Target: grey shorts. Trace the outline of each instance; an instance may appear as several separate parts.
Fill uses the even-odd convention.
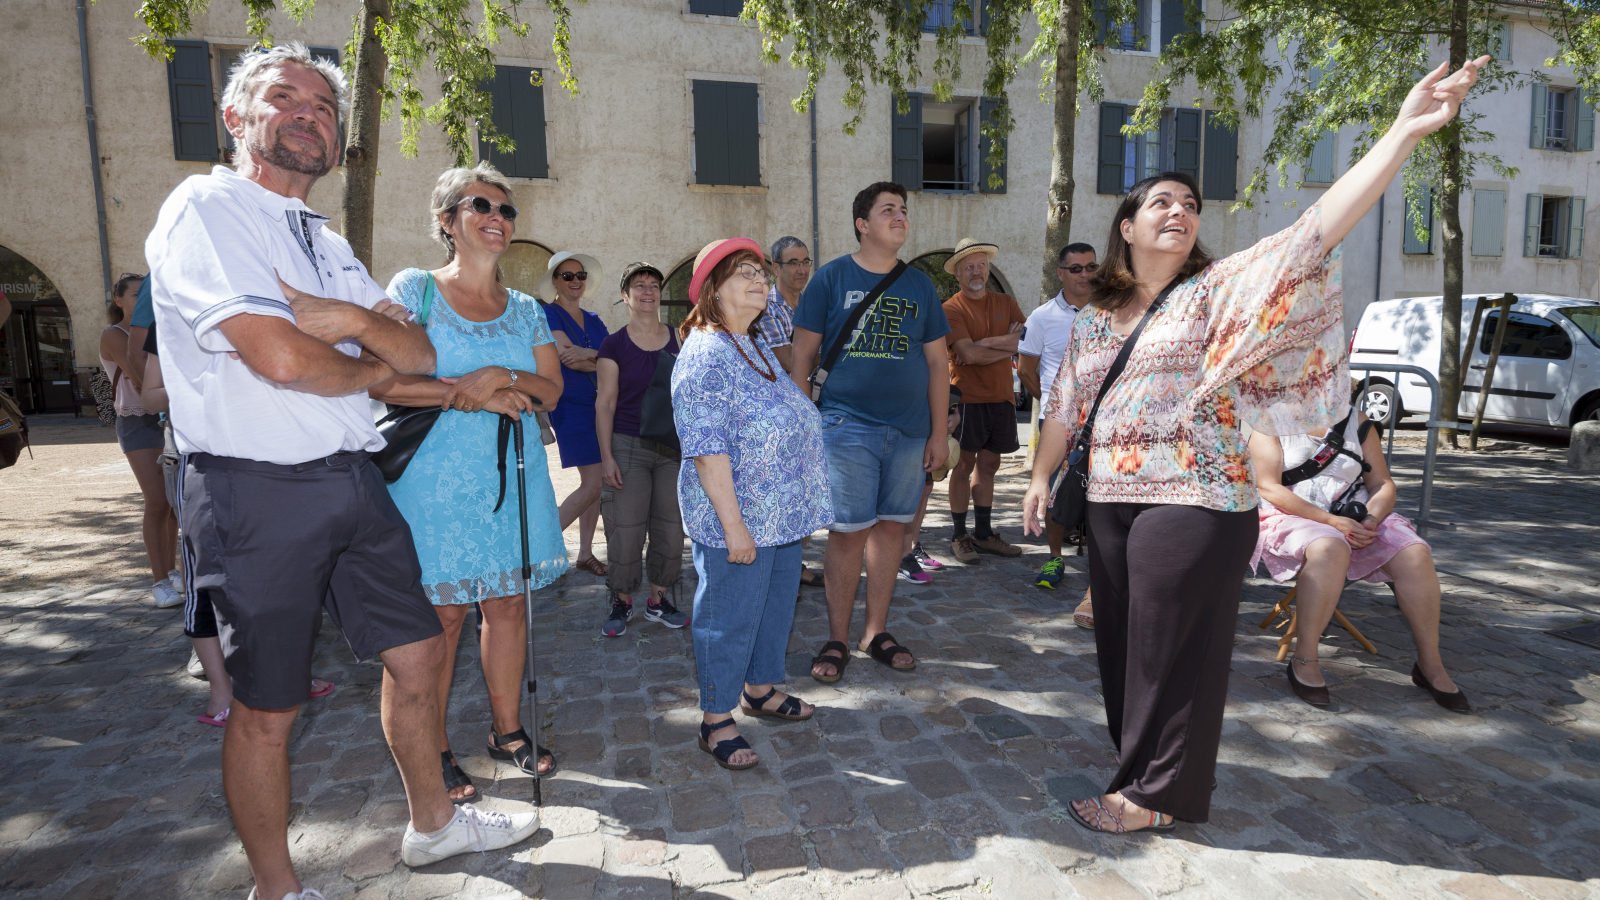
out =
[[[161,449],[164,445],[164,437],[159,415],[153,413],[135,416],[118,415],[116,421],[116,430],[120,448],[124,453],[146,449]]]
[[[441,634],[440,620],[420,587],[421,574],[410,529],[395,506],[379,472],[361,451],[289,466],[198,454],[187,455],[181,519],[184,549],[194,590],[212,605],[235,698],[254,709],[287,709],[306,700],[310,684],[312,651],[320,608],[327,611],[359,659]]]

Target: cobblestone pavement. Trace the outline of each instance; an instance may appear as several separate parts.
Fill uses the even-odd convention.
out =
[[[721,771],[695,745],[696,698],[690,635],[639,622],[622,639],[600,639],[604,587],[582,572],[539,594],[538,645],[546,742],[561,756],[561,773],[546,781],[542,831],[514,851],[465,857],[413,872],[397,862],[407,808],[376,715],[379,667],[355,663],[331,626],[320,636],[317,673],[341,685],[331,698],[306,704],[294,734],[292,851],[306,884],[336,898],[512,897],[742,900],[746,898],[1075,897],[1581,898],[1600,895],[1600,651],[1544,632],[1600,617],[1600,482],[1567,472],[1557,451],[1530,450],[1442,459],[1435,518],[1459,527],[1432,533],[1446,584],[1445,661],[1478,708],[1471,717],[1446,714],[1408,681],[1412,642],[1387,590],[1352,586],[1341,607],[1379,648],[1368,656],[1337,628],[1325,639],[1335,707],[1321,711],[1291,699],[1275,657],[1275,636],[1256,627],[1282,589],[1252,579],[1239,617],[1230,698],[1210,823],[1181,825],[1170,838],[1092,836],[1064,818],[1065,802],[1103,787],[1114,767],[1099,696],[1091,633],[1073,627],[1069,611],[1083,591],[1082,565],[1055,593],[1030,586],[1044,553],[940,571],[931,586],[898,585],[890,629],[922,659],[914,674],[893,673],[859,656],[837,687],[806,678],[807,658],[826,638],[821,592],[805,591],[788,656],[791,688],[823,709],[810,723],[741,722],[763,763],[747,772]],[[177,613],[150,609],[143,590],[113,585],[0,593],[0,759],[0,891],[13,898],[245,897],[250,880],[219,789],[220,731],[194,723],[206,695],[181,669],[188,654]],[[505,809],[529,800],[531,781],[491,762],[481,750],[490,713],[473,649],[464,647],[451,710],[453,746],[492,804]],[[1020,476],[1002,482],[996,518],[1016,540]],[[1413,499],[1420,453],[1400,452],[1403,493]],[[937,552],[949,532],[935,511],[924,541]]]

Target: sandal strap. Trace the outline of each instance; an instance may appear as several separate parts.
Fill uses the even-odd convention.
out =
[[[513,743],[521,741],[528,745],[534,743],[524,728],[520,727],[515,731],[504,735],[494,734],[491,730],[492,741],[497,748],[502,748],[507,744]]]
[[[792,695],[788,695],[775,711],[781,715],[786,716],[799,716],[803,710],[800,701]]]
[[[886,630],[875,635],[868,643],[867,652],[875,659],[892,665],[892,661],[895,656],[901,653],[912,655],[908,649],[898,643]]]
[[[451,790],[461,787],[469,787],[473,786],[471,779],[459,766],[453,759],[453,755],[449,750],[441,753],[442,761],[442,773],[446,789]]]
[[[741,691],[743,697],[753,709],[761,710],[765,703],[778,693],[778,689],[774,686],[767,694],[759,699],[756,698],[746,691]]]
[[[828,641],[817,655],[812,658],[812,665],[822,662],[831,663],[842,669],[843,665],[849,661],[850,649],[843,641]],[[827,655],[831,651],[837,651],[838,655],[834,656]]]

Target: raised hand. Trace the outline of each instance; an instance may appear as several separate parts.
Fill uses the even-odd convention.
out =
[[[1467,62],[1456,73],[1448,75],[1448,61],[1426,75],[1414,86],[1401,106],[1395,125],[1406,137],[1419,139],[1440,129],[1456,116],[1467,93],[1477,79],[1479,71],[1490,62],[1490,57],[1486,55]]]

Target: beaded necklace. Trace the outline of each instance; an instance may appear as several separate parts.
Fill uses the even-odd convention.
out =
[[[769,382],[776,382],[775,364],[769,362],[758,346],[754,347],[764,363],[768,363],[768,370],[764,371],[755,364],[742,348],[736,337],[730,333],[727,333],[735,349],[748,365],[759,375]]]

